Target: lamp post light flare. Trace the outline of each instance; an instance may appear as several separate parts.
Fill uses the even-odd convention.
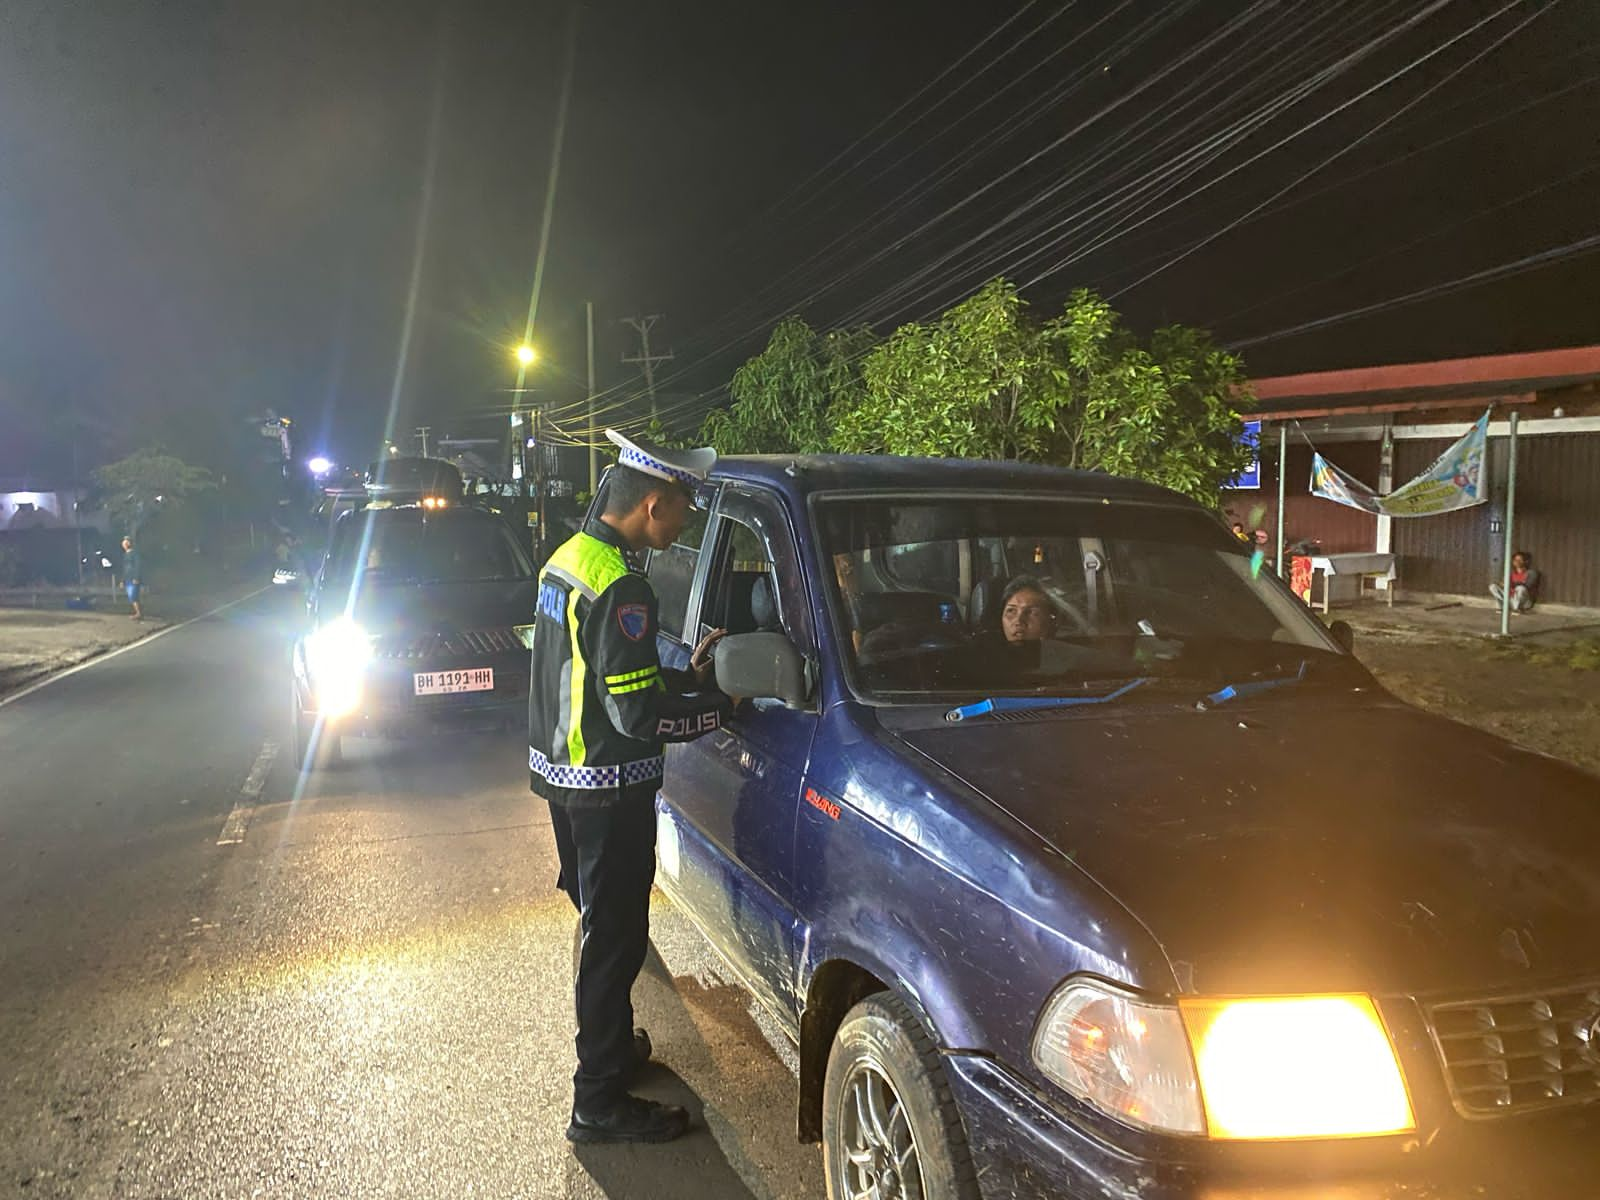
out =
[[[537,359],[537,353],[533,347],[523,343],[517,347],[515,354],[517,361],[523,366],[532,365]]]

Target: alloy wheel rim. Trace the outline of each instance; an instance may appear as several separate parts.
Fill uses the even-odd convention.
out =
[[[852,1200],[925,1200],[917,1146],[905,1105],[886,1073],[875,1060],[858,1062],[844,1082],[839,1145],[836,1152],[837,1173],[845,1196]]]

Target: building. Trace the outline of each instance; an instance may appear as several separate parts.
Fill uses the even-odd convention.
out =
[[[1511,412],[1519,414],[1513,539],[1517,548],[1529,549],[1544,572],[1542,602],[1600,607],[1600,346],[1340,370],[1254,380],[1255,406],[1244,416],[1262,421],[1260,492],[1235,491],[1227,508],[1255,528],[1276,529],[1280,438],[1285,440],[1285,541],[1317,540],[1325,553],[1376,551],[1397,554],[1400,589],[1430,593],[1482,595],[1500,575],[1507,508]],[[1310,494],[1312,448],[1381,493],[1420,474],[1488,408],[1492,410],[1487,471],[1489,502],[1453,513],[1413,518],[1378,517]]]
[[[18,478],[12,479],[0,478],[0,531],[73,528],[75,507],[89,496],[85,490],[62,483]],[[102,509],[79,511],[78,518],[84,528],[106,529],[106,515]]]

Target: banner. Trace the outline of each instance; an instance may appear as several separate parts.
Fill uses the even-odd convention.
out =
[[[1489,413],[1487,409],[1468,433],[1450,446],[1424,473],[1385,496],[1378,496],[1373,490],[1327,461],[1320,453],[1313,453],[1311,493],[1367,512],[1398,517],[1424,516],[1458,510],[1485,502],[1483,483]]]

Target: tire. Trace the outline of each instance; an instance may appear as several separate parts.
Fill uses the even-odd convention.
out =
[[[823,1150],[828,1200],[854,1200],[868,1196],[892,1200],[981,1200],[965,1132],[932,1037],[904,1002],[887,991],[865,998],[847,1013],[830,1048],[823,1093]]]
[[[325,725],[317,742],[315,758],[308,759],[308,752],[316,739],[316,717],[303,711],[296,694],[291,693],[292,747],[296,771],[310,771],[342,762],[342,745],[339,733]]]

